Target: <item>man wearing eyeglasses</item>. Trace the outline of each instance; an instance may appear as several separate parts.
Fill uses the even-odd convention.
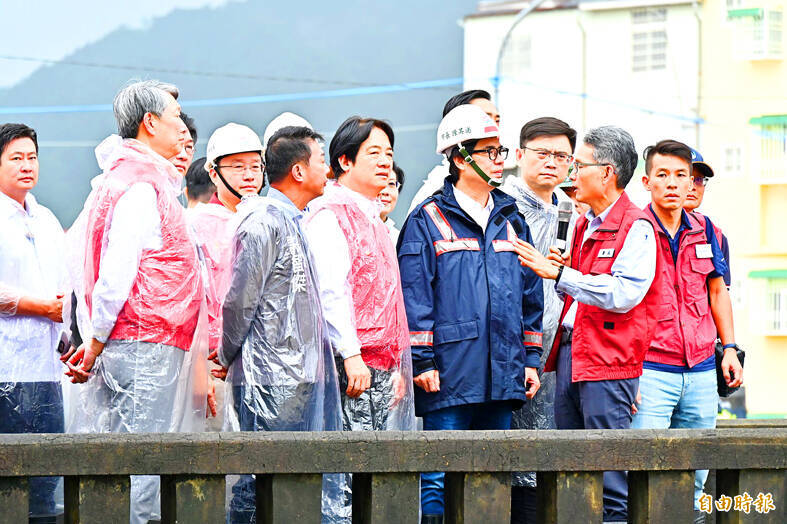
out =
[[[701,214],[697,210],[703,201],[706,187],[711,178],[714,176],[714,172],[710,165],[704,161],[703,157],[699,152],[692,148],[692,173],[693,183],[686,198],[683,209],[708,222],[712,227],[713,234],[716,236],[727,264],[727,271],[723,274],[723,278],[726,285],[729,288],[731,284],[731,270],[729,264],[729,245],[728,240],[719,227]]]
[[[516,199],[517,207],[525,218],[533,238],[533,244],[543,255],[549,255],[549,247],[556,245],[559,200],[571,201],[563,191],[556,191],[557,186],[567,178],[570,164],[573,159],[572,153],[576,144],[576,131],[563,121],[552,117],[541,117],[526,123],[520,131],[520,148],[515,152],[521,176],[508,176],[501,189]],[[544,305],[542,354],[539,368],[541,387],[536,396],[513,414],[512,429],[555,429],[554,409],[555,373],[543,373],[543,369],[558,327],[558,319],[563,303],[551,281],[543,280]],[[536,472],[516,472],[513,476],[512,499],[512,524],[536,521]],[[572,227],[576,216],[572,214],[570,223]]]
[[[556,371],[555,418],[558,429],[628,429],[632,420],[632,410],[642,370],[644,357],[655,328],[656,318],[651,313],[659,297],[652,288],[656,265],[656,247],[654,229],[643,212],[633,204],[624,191],[633,174],[638,158],[632,137],[620,128],[606,126],[590,130],[575,151],[571,177],[577,189],[576,198],[590,206],[590,211],[576,221],[570,255],[562,256],[555,247],[547,258],[531,245],[520,243],[520,260],[542,277],[556,281],[556,289],[566,296],[560,319],[560,326],[544,371]],[[604,472],[604,522],[623,522],[627,521],[627,482],[625,472]]]
[[[527,224],[510,196],[495,188],[502,182],[503,165],[509,150],[500,145],[498,126],[483,110],[473,105],[461,105],[449,112],[438,127],[437,150],[449,160],[449,174],[441,190],[418,205],[405,222],[399,239],[398,254],[413,357],[416,415],[423,416],[424,430],[463,429],[509,429],[513,410],[538,392],[542,335],[543,285],[533,272],[519,265],[514,243],[518,239],[533,242]],[[444,473],[423,473],[421,497],[423,523],[442,523],[444,509],[443,494]]]

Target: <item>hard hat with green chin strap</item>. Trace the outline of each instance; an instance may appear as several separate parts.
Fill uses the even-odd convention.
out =
[[[448,155],[452,147],[457,146],[462,157],[487,184],[493,187],[497,187],[502,183],[488,176],[476,162],[463,144],[467,140],[480,140],[485,138],[500,137],[498,125],[480,108],[471,104],[459,105],[444,116],[439,125],[437,133],[437,153]]]

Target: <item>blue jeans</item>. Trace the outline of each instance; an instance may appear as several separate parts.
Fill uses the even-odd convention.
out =
[[[424,430],[510,430],[513,405],[510,401],[493,402],[472,404],[448,407],[430,412],[423,415]],[[427,515],[442,515],[444,511],[444,475],[441,471],[421,474],[421,498],[422,514]]]
[[[633,429],[665,429],[669,428],[696,429],[715,427],[718,407],[717,379],[715,369],[701,372],[675,373],[644,369],[640,382],[640,392],[642,401],[632,423]],[[708,470],[697,470],[695,474],[695,487],[694,506],[698,511],[700,498],[708,474]]]
[[[64,418],[62,393],[59,382],[23,382],[19,383],[0,383],[0,433],[64,433]],[[59,477],[29,477],[29,512],[31,516],[54,516],[58,511],[55,504],[55,492]]]

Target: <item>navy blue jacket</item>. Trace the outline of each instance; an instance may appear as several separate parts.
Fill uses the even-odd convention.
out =
[[[511,241],[516,237],[532,243],[529,229],[513,198],[496,189],[491,192],[494,204],[485,233],[460,207],[455,198],[453,185],[446,181],[441,192],[434,194],[414,209],[402,227],[397,248],[406,310],[411,339],[414,376],[436,368],[440,375],[440,392],[427,393],[419,387],[415,388],[416,415],[451,406],[513,399],[518,407],[525,398],[525,367],[539,368],[542,339],[543,284],[537,275],[519,263]]]

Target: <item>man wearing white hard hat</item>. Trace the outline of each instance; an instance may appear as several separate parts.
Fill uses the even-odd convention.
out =
[[[472,105],[461,105],[450,111],[438,126],[437,152],[445,155],[449,162],[449,174],[441,191],[429,197],[414,209],[403,226],[399,239],[398,254],[413,357],[416,414],[423,417],[425,430],[462,429],[509,429],[513,410],[535,395],[540,385],[537,371],[542,350],[543,287],[535,273],[519,264],[514,245],[518,238],[532,243],[530,231],[513,198],[496,188],[502,182],[503,164],[509,150],[500,145],[498,125],[481,109]],[[422,477],[421,502],[423,522],[433,523],[442,522],[444,473],[424,473]]]
[[[263,185],[262,145],[256,133],[247,126],[234,123],[228,123],[214,131],[208,142],[205,168],[216,187],[216,192],[207,203],[201,203],[187,211],[187,217],[204,255],[209,276],[208,283],[208,300],[210,343],[210,352],[215,352],[221,341],[222,324],[221,315],[222,305],[230,283],[232,255],[232,237],[235,227],[234,215],[243,196],[258,194]]]

